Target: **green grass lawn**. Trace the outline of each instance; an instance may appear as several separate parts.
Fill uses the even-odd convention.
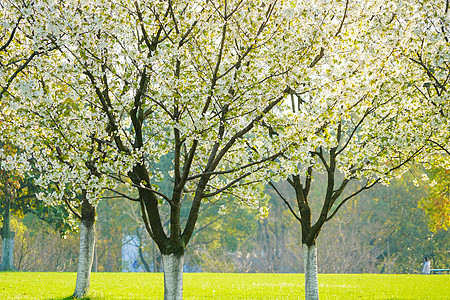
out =
[[[450,299],[450,275],[383,275],[361,274],[320,274],[319,279],[320,299],[383,299],[387,300],[402,299]],[[224,300],[245,299],[304,299],[304,274],[223,274],[201,273],[185,273],[184,278],[184,299],[220,299]],[[32,273],[12,272],[10,273],[0,273],[0,299],[64,299],[72,294],[75,285],[76,273]],[[159,273],[92,273],[89,299],[163,299],[163,276]]]

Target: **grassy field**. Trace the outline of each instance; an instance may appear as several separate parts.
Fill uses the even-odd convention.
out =
[[[320,299],[382,299],[386,300],[411,299],[450,299],[450,275],[383,275],[361,274],[320,274],[319,279]],[[201,273],[185,273],[184,278],[184,299],[219,299],[223,300],[246,299],[304,299],[303,274],[223,274]],[[10,273],[0,273],[0,299],[66,299],[73,291],[76,277],[76,273],[29,273],[14,272]],[[91,287],[88,299],[163,299],[163,274],[147,273],[92,273]]]

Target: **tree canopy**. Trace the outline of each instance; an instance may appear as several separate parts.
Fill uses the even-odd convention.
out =
[[[47,189],[37,195],[51,205],[64,202],[77,215],[76,208],[95,207],[106,191],[139,203],[145,228],[171,267],[168,257],[180,259],[194,232],[202,202],[233,198],[258,209],[264,196],[257,183],[269,184],[286,178],[295,191],[298,209],[289,208],[302,224],[302,243],[312,247],[324,223],[332,219],[348,200],[377,183],[386,183],[404,173],[412,159],[448,168],[448,103],[447,20],[448,2],[436,1],[316,1],[237,1],[64,1],[45,0],[16,4],[13,0],[2,4],[0,13],[5,19],[0,51],[6,53],[1,63],[2,101],[0,125],[2,137],[21,149],[21,155],[8,156],[11,166],[28,171],[38,171],[37,184]],[[316,220],[312,219],[308,195],[316,172],[327,174],[327,189],[322,208]],[[362,182],[355,192],[345,195],[344,190],[351,181]],[[158,161],[168,159],[167,170],[162,170]],[[185,220],[181,211],[187,211]]]

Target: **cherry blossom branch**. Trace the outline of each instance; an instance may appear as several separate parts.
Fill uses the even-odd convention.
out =
[[[7,79],[6,84],[6,85],[1,87],[0,95],[0,99],[2,99],[3,95],[9,88],[13,81],[18,75],[21,72],[28,66],[34,57],[43,53],[44,52],[33,51],[23,64]]]
[[[220,171],[216,171],[204,172],[189,177],[188,180],[194,180],[206,175],[222,175],[231,173],[245,169],[250,167],[256,165],[269,161],[274,160],[280,156],[285,152],[281,151],[277,153],[263,159],[246,164],[237,168]]]
[[[337,37],[340,33],[342,28],[347,15],[348,6],[349,4],[349,0],[347,0],[345,6],[344,15],[341,22],[337,32],[336,31],[335,37]]]
[[[438,146],[438,147],[449,155],[450,155],[450,151],[444,147],[444,146],[439,143],[433,140],[429,139],[428,139],[430,142]]]
[[[262,120],[262,119],[268,112],[285,98],[285,94],[289,94],[290,89],[288,86],[284,91],[283,95],[275,99],[264,109],[260,115],[256,117],[244,128],[231,137],[230,139],[218,154],[211,166],[211,170],[214,170],[219,163],[223,157],[234,144],[237,139],[241,137],[252,129],[256,123]]]
[[[18,18],[16,23],[8,39],[3,46],[0,47],[0,52],[4,51],[10,44],[14,38],[17,29],[18,29],[21,19],[22,21],[23,16],[21,14]]]

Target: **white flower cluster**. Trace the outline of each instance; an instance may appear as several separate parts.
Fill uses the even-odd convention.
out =
[[[165,1],[109,1],[97,0],[77,1],[43,0],[29,6],[13,9],[11,0],[0,7],[1,26],[10,33],[19,15],[31,16],[12,43],[2,65],[17,66],[13,57],[26,57],[35,50],[44,49],[11,84],[1,100],[0,119],[1,138],[23,149],[23,155],[2,159],[2,168],[31,170],[29,162],[40,174],[38,184],[45,186],[56,183],[68,193],[86,190],[90,201],[98,201],[103,191],[124,183],[128,188],[149,188],[165,180],[184,181],[183,193],[203,192],[206,198],[220,197],[222,193],[230,193],[256,209],[262,196],[254,184],[281,180],[292,174],[302,174],[310,165],[321,173],[331,166],[323,164],[331,150],[339,154],[333,164],[346,178],[388,181],[404,172],[411,158],[420,155],[428,160],[440,160],[448,165],[448,159],[432,156],[433,146],[422,155],[422,148],[432,138],[436,145],[449,148],[449,95],[435,82],[430,82],[429,74],[436,74],[442,80],[450,58],[447,40],[449,21],[447,15],[434,12],[440,1],[334,1],[229,1],[230,10],[214,1],[179,1],[171,7]],[[175,156],[167,179],[157,165],[162,156]],[[0,67],[1,86],[12,76],[14,68]],[[38,196],[60,202],[63,192],[52,192]],[[152,181],[142,185],[131,174],[144,174]],[[202,179],[208,182],[199,188]]]

